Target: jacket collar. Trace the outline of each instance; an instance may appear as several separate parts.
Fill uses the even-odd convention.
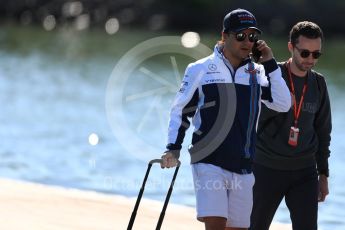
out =
[[[214,52],[215,56],[219,58],[225,62],[230,62],[224,57],[223,52],[223,45],[219,44],[216,44],[214,50]],[[251,62],[251,60],[249,56],[247,58],[242,61],[238,67],[239,68],[245,65],[246,65]]]

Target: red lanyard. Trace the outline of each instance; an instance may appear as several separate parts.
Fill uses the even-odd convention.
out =
[[[291,70],[290,68],[290,64],[291,60],[289,60],[287,64],[287,66],[289,78],[291,88],[291,92],[294,100],[294,124],[295,128],[297,128],[298,118],[299,120],[301,108],[304,100],[305,93],[307,89],[307,79],[305,79],[305,81],[302,92],[301,97],[299,103],[298,103],[297,102],[295,92],[294,84],[292,78]],[[298,109],[297,107],[297,103],[298,105]]]

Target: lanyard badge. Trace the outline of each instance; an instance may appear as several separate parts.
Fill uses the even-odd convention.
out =
[[[289,78],[291,88],[291,92],[294,100],[293,110],[294,118],[294,124],[290,129],[288,144],[294,147],[296,147],[298,144],[298,139],[300,130],[297,125],[298,124],[298,120],[300,116],[301,109],[304,99],[305,94],[307,89],[307,78],[305,81],[302,92],[301,97],[299,103],[296,100],[295,90],[292,78],[290,66],[291,59],[290,59],[287,64],[287,66]],[[298,104],[298,109],[297,107]]]
[[[298,143],[299,128],[297,128],[293,126],[290,129],[288,144],[294,147],[296,147]]]

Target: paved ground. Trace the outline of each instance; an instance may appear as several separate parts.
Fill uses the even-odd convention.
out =
[[[99,194],[99,193],[82,191],[41,185],[4,179],[0,179],[0,229],[13,230],[111,230],[126,229],[136,199],[131,199],[120,196]],[[183,229],[189,230],[204,229],[203,225],[199,222],[195,220],[195,212],[193,208],[171,204],[169,204],[163,224],[162,229],[170,230]],[[133,229],[148,230],[154,229],[162,207],[162,203],[149,200],[142,200]],[[291,226],[276,224],[270,230],[291,230]]]

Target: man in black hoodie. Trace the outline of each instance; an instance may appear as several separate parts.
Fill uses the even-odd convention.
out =
[[[257,133],[257,142],[253,170],[256,179],[253,191],[253,208],[251,216],[251,230],[268,230],[278,206],[284,197],[289,210],[294,230],[317,230],[317,219],[318,201],[322,202],[328,194],[328,179],[329,174],[328,163],[331,128],[331,113],[329,97],[325,80],[322,75],[312,70],[321,55],[321,47],[323,39],[323,33],[319,26],[312,22],[302,21],[293,26],[290,32],[290,40],[287,45],[292,57],[289,60],[280,64],[284,79],[289,87],[293,103],[291,109],[285,113],[280,113],[272,110],[263,105]]]

